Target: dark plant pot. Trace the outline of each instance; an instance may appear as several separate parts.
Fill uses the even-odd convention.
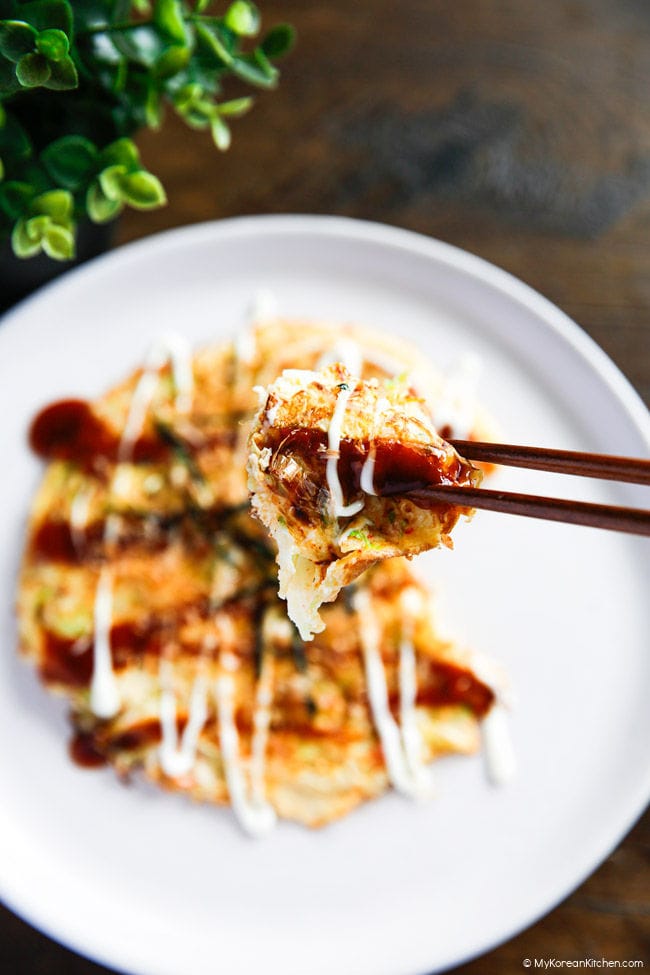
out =
[[[77,236],[77,255],[74,260],[64,262],[54,261],[42,254],[30,259],[20,259],[15,257],[8,242],[0,244],[0,314],[17,302],[60,275],[109,249],[113,241],[115,227],[114,223],[98,225],[87,222],[79,225]]]

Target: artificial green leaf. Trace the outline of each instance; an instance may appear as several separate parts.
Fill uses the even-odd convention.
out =
[[[196,29],[197,37],[215,58],[225,66],[232,66],[233,62],[233,56],[228,50],[219,34],[218,29],[215,25],[209,25],[201,23],[196,23]]]
[[[141,15],[145,15],[149,14],[151,10],[151,6],[149,0],[132,0],[132,4],[133,8],[137,13]]]
[[[86,209],[89,216],[92,221],[100,224],[108,222],[116,217],[124,207],[120,200],[111,200],[104,194],[98,181],[93,181],[88,190],[86,196]]]
[[[190,85],[181,90],[181,97],[175,100],[174,104],[186,123],[192,128],[201,129],[206,128],[216,116],[218,111],[217,106],[206,97],[202,88],[198,85]]]
[[[213,142],[220,151],[225,151],[230,147],[231,141],[231,133],[227,124],[219,115],[215,115],[212,119],[210,125]]]
[[[20,85],[16,76],[15,68],[13,63],[1,57],[0,62],[0,97],[6,97],[20,90]]]
[[[51,70],[50,65],[46,58],[42,55],[37,53],[22,55],[16,66],[16,76],[22,87],[31,88],[38,87],[43,85],[47,82],[51,75]]]
[[[183,17],[183,7],[180,0],[155,0],[153,11],[153,17],[154,23],[170,37],[186,46],[190,38],[188,29]]]
[[[191,54],[189,47],[178,44],[168,46],[154,62],[152,69],[154,76],[162,79],[166,79],[176,74],[185,68],[190,60]]]
[[[41,194],[33,199],[31,205],[31,209],[33,213],[47,216],[59,224],[69,222],[72,217],[74,202],[71,193],[66,190],[60,189],[54,189]]]
[[[43,168],[37,161],[30,158],[25,163],[20,169],[21,179],[30,186],[33,196],[46,191],[50,188],[50,182]]]
[[[125,175],[121,181],[122,197],[127,203],[136,208],[145,210],[159,207],[167,203],[165,191],[157,177],[150,173],[143,170]]]
[[[78,77],[76,67],[71,57],[67,55],[58,61],[48,62],[51,71],[50,76],[44,84],[44,87],[51,90],[69,90],[78,87]]]
[[[270,63],[264,54],[259,49],[252,55],[241,55],[233,60],[231,69],[237,77],[257,87],[266,88],[273,88],[277,82],[278,72]]]
[[[126,58],[120,56],[116,65],[116,70],[111,84],[111,88],[114,93],[118,94],[125,90],[128,74],[128,62]]]
[[[111,38],[114,47],[125,57],[130,61],[150,68],[169,43],[169,38],[155,25],[145,23],[127,31],[116,31],[112,33]]]
[[[0,156],[0,182],[5,179],[4,178],[5,173],[4,164],[2,159]]]
[[[71,229],[52,224],[45,231],[42,238],[42,246],[45,253],[51,258],[57,260],[69,260],[73,258],[75,253],[75,241],[74,234]]]
[[[56,184],[66,189],[74,191],[84,183],[96,165],[98,154],[97,147],[89,140],[80,136],[65,136],[49,144],[41,154],[41,159],[49,175]]]
[[[119,51],[112,38],[109,34],[99,32],[83,38],[84,51],[85,57],[100,65],[108,64],[116,66],[125,55]]]
[[[207,129],[210,124],[211,120],[203,111],[193,110],[193,109],[183,113],[183,119],[188,126],[194,129],[199,130]]]
[[[139,152],[135,144],[131,139],[125,137],[114,141],[105,147],[100,154],[100,159],[104,166],[110,166],[119,165],[125,167],[125,170],[136,168],[140,161]]]
[[[0,125],[0,147],[6,160],[10,159],[23,162],[30,157],[32,149],[30,142],[22,126],[12,117],[4,113],[4,120]]]
[[[205,11],[209,5],[210,0],[196,0],[194,8],[195,13],[199,14]]]
[[[0,128],[4,128],[7,119],[6,112],[1,102],[0,104]]]
[[[227,69],[219,59],[219,61],[209,52],[206,58],[203,48],[193,56],[188,68],[175,79],[170,87],[177,90],[188,84],[197,84],[210,94],[217,94],[220,90],[220,80]],[[175,99],[175,90],[170,92]]]
[[[0,188],[0,208],[11,218],[15,220],[23,216],[28,209],[31,200],[34,194],[31,186],[27,183],[11,180],[3,182]]]
[[[65,0],[34,0],[20,5],[20,12],[24,20],[29,22],[32,26],[41,31],[51,28],[55,28],[71,36],[73,27],[73,14],[71,4]]]
[[[41,240],[33,241],[26,231],[26,221],[20,218],[15,225],[12,232],[11,241],[13,250],[16,256],[22,258],[26,258],[34,256],[42,250]]]
[[[50,61],[61,61],[69,52],[70,47],[68,37],[63,31],[53,28],[49,28],[39,33],[36,39],[36,49]]]
[[[186,85],[177,92],[174,99],[175,106],[180,113],[183,113],[191,108],[203,95],[203,88],[198,84],[195,83]]]
[[[220,116],[238,118],[248,112],[254,103],[254,99],[249,96],[230,100],[217,105],[217,109]]]
[[[149,84],[145,106],[145,113],[147,125],[154,130],[160,128],[163,120],[163,102],[159,92],[154,84]]]
[[[200,98],[195,103],[195,109],[208,119],[212,119],[217,113],[217,106],[207,98]]]
[[[293,46],[295,42],[296,33],[293,27],[288,24],[282,24],[274,27],[266,34],[260,45],[265,54],[269,58],[279,58],[290,50]]]
[[[11,62],[16,63],[25,55],[34,51],[37,34],[33,27],[23,21],[4,20],[0,24],[0,53]]]
[[[260,25],[260,17],[259,12],[255,5],[247,0],[236,0],[229,7],[226,12],[224,19],[225,25],[237,35],[247,37],[253,36],[258,33]]]
[[[251,63],[255,63],[265,75],[269,81],[276,82],[279,75],[279,71],[269,60],[263,49],[259,45],[253,52],[251,58]]]
[[[128,172],[126,166],[117,164],[109,166],[104,169],[100,172],[98,177],[101,188],[104,194],[109,200],[118,201],[123,200],[122,181]]]
[[[50,217],[46,215],[36,215],[25,220],[25,235],[33,242],[40,242],[45,232],[52,222]]]

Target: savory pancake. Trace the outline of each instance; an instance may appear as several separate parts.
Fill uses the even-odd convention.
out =
[[[64,400],[42,410],[29,431],[32,448],[49,463],[32,507],[18,594],[20,650],[33,663],[46,686],[69,700],[74,734],[71,753],[82,764],[111,763],[121,775],[139,772],[164,787],[210,803],[231,804],[244,828],[255,835],[266,831],[279,816],[315,826],[327,823],[392,785],[410,796],[430,791],[429,761],[445,753],[477,750],[480,720],[495,708],[495,689],[469,656],[438,636],[431,597],[401,558],[373,567],[323,609],[324,630],[305,645],[279,599],[275,545],[250,512],[246,480],[247,439],[258,403],[253,386],[268,386],[285,368],[315,369],[340,359],[364,378],[385,378],[417,364],[416,354],[370,331],[302,322],[267,321],[238,338],[191,354],[178,336],[165,336],[152,350],[142,368],[96,401]],[[454,435],[486,439],[486,421],[477,415]],[[430,370],[426,389],[444,391],[445,383]]]
[[[358,379],[339,363],[318,371],[286,370],[267,389],[259,388],[261,404],[249,438],[248,485],[252,495],[252,509],[278,545],[279,595],[287,600],[288,614],[306,641],[325,627],[317,611],[323,603],[333,601],[341,590],[376,562],[402,555],[408,557],[443,544],[451,548],[450,534],[460,515],[470,513],[466,507],[429,502],[427,486],[479,486],[482,475],[437,434],[424,400],[403,380]]]

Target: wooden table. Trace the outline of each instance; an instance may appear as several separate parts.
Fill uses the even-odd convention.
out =
[[[234,145],[227,155],[216,154],[206,136],[190,134],[171,116],[163,131],[140,138],[145,162],[164,179],[170,202],[166,209],[152,214],[127,213],[118,230],[119,243],[170,227],[219,217],[268,212],[334,213],[388,222],[453,242],[511,271],[559,305],[603,347],[650,403],[650,4],[645,0],[384,0],[327,0],[262,0],[267,23],[288,19],[299,28],[300,45],[286,62],[280,90],[261,96],[255,112],[236,124]],[[563,958],[650,959],[650,816],[646,816],[595,874],[551,914],[491,954],[455,970],[464,975],[521,972],[523,958]],[[0,971],[17,975],[86,975],[109,971],[67,952],[3,910],[0,914]]]

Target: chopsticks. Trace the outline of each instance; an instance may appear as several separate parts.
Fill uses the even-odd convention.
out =
[[[534,447],[461,440],[451,440],[451,444],[461,456],[469,460],[476,460],[494,464],[535,469],[543,471],[562,473],[650,485],[650,460]]]
[[[431,500],[529,517],[650,536],[650,510],[598,504],[486,489],[439,486],[429,486],[412,494]],[[459,440],[449,441],[462,457],[489,463],[650,485],[650,460],[530,447]]]

